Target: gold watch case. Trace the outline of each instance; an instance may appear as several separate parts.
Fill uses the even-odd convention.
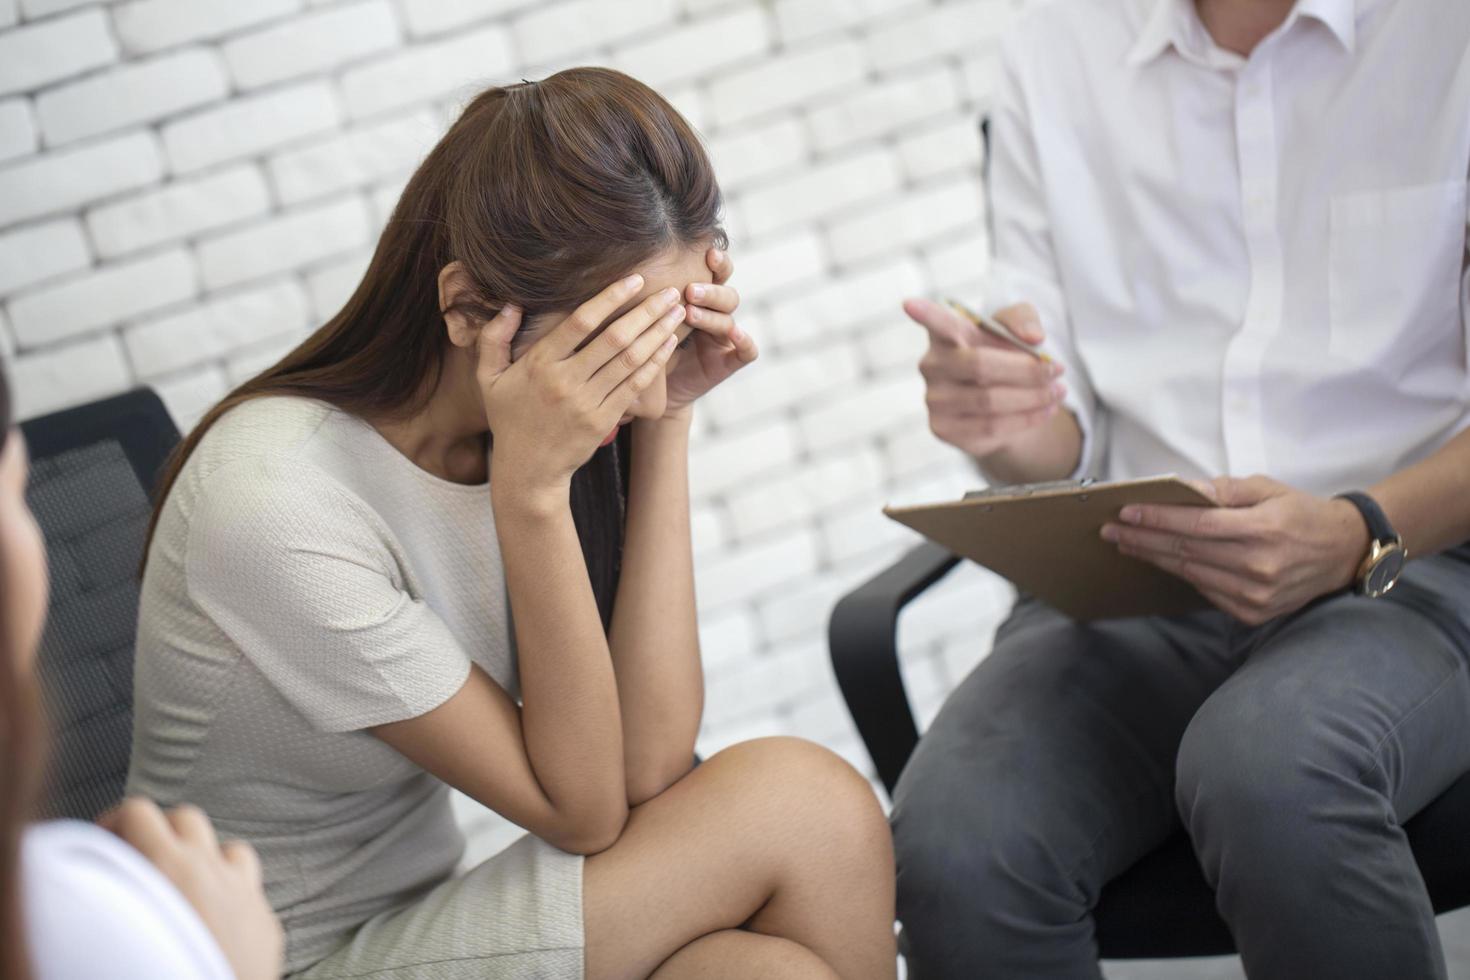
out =
[[[1408,556],[1407,550],[1403,545],[1401,537],[1387,541],[1373,540],[1367,555],[1359,567],[1355,588],[1357,594],[1371,598],[1378,598],[1390,592],[1397,582]]]

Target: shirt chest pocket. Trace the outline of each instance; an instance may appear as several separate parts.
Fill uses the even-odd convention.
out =
[[[1357,192],[1332,197],[1330,219],[1330,353],[1333,357],[1398,377],[1424,358],[1460,348],[1462,278],[1466,261],[1467,182],[1458,179],[1394,189]]]

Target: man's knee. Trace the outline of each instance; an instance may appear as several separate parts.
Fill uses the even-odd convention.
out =
[[[1040,801],[1029,778],[975,780],[972,773],[960,774],[934,761],[916,757],[898,784],[892,818],[898,879],[898,914],[912,936],[956,928],[984,930],[986,922],[1051,920],[1063,906],[1071,916],[1085,909],[1086,901],[1069,874],[1086,856],[1068,853],[1079,834],[1056,824],[1066,805],[1049,807]]]
[[[1206,701],[1185,731],[1176,760],[1176,800],[1181,818],[1199,850],[1219,849],[1226,841],[1237,841],[1265,857],[1272,853],[1299,851],[1321,835],[1314,829],[1319,814],[1332,810],[1334,800],[1363,791],[1359,775],[1363,763],[1348,732],[1327,722],[1291,693],[1228,686]]]

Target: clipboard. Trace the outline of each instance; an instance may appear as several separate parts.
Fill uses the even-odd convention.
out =
[[[1210,604],[1191,584],[1142,560],[1121,555],[1114,544],[1101,540],[1099,530],[1129,504],[1218,506],[1186,482],[1173,474],[1143,479],[1102,483],[1085,480],[1009,486],[973,492],[958,501],[903,507],[884,507],[884,514],[1006,578],[1024,592],[1032,594],[1079,621],[1147,615],[1172,615],[1206,608]]]

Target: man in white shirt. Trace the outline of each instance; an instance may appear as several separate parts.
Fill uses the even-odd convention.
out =
[[[1026,596],[997,634],[993,653],[958,687],[922,740],[895,793],[900,912],[912,977],[1099,977],[1090,913],[1104,884],[1184,827],[1252,978],[1446,976],[1431,907],[1401,825],[1470,767],[1470,494],[1470,372],[1467,368],[1467,182],[1470,178],[1470,2],[1458,0],[1043,0],[1024,11],[1004,46],[1005,82],[993,118],[994,307],[1011,330],[1051,352],[1055,369],[996,342],[938,304],[912,299],[905,308],[931,335],[923,370],[933,431],[971,454],[995,484],[1087,476],[1122,479],[1172,472],[1203,481],[1224,508],[1127,508],[1102,536],[1194,584],[1216,608],[1195,615],[1079,625]]]

